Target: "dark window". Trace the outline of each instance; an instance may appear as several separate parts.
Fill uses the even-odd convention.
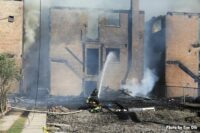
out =
[[[8,18],[8,22],[12,22],[10,23],[14,22],[14,16],[9,16]]]
[[[99,69],[99,49],[87,49],[86,58],[86,66],[87,74],[90,75],[98,75]]]
[[[106,17],[106,20],[105,25],[107,26],[111,26],[120,27],[120,17],[119,13],[107,13],[105,17]]]
[[[113,62],[119,62],[120,60],[120,49],[118,48],[107,48],[106,51],[106,58],[110,52],[113,52],[114,54]]]
[[[95,88],[97,88],[97,82],[95,81],[85,81],[84,87],[85,91],[85,95],[88,96],[92,93]]]

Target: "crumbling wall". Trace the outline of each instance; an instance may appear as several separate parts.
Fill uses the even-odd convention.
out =
[[[83,62],[83,55],[81,43],[81,30],[84,25],[85,25],[87,16],[84,12],[78,10],[62,9],[51,9],[51,17],[50,21],[51,29],[51,41],[50,46],[51,68],[51,95],[64,96],[79,96],[82,91],[83,65],[81,62]]]
[[[112,67],[108,68],[106,76],[104,80],[104,86],[108,86],[113,89],[119,89],[124,76],[127,69],[128,49],[128,13],[120,13],[120,17],[119,19],[120,23],[120,27],[110,26],[105,25],[105,18],[104,13],[96,14],[99,15],[98,21],[99,19],[98,26],[99,32],[98,40],[94,41],[88,39],[86,35],[89,27],[88,18],[89,14],[87,10],[69,9],[59,9],[55,9],[51,9],[51,42],[50,46],[51,64],[51,95],[72,96],[78,96],[82,92],[86,93],[88,91],[82,89],[90,89],[85,87],[85,82],[94,81],[97,85],[100,79],[100,75],[108,53],[106,51],[109,49],[119,49],[119,62],[112,62]],[[86,64],[87,62],[87,49],[98,49],[99,53],[98,62],[99,67],[97,75],[91,75],[87,73],[88,69]]]
[[[120,62],[112,62],[112,68],[108,68],[106,76],[104,80],[107,83],[104,83],[105,86],[109,86],[109,88],[116,89],[120,89],[120,84],[124,76],[127,66],[128,50],[127,46],[128,30],[128,14],[120,14],[120,27],[106,26],[103,21],[97,23],[101,23],[98,28],[99,30],[99,40],[95,41],[89,41],[85,38],[89,27],[88,22],[88,15],[89,15],[87,10],[79,10],[75,8],[73,9],[65,8],[67,9],[51,9],[51,46],[50,50],[51,60],[51,95],[64,96],[78,96],[82,92],[87,93],[89,88],[84,88],[85,86],[84,80],[85,82],[92,81],[98,83],[100,79],[100,75],[107,56],[106,49],[111,48],[115,48],[120,50]],[[99,67],[97,75],[93,75],[87,74],[88,69],[86,64],[87,60],[87,49],[98,49],[99,51]],[[98,19],[102,21],[104,17]],[[104,16],[106,14],[100,14]],[[89,56],[94,56],[93,54]]]
[[[197,76],[198,76],[199,66],[199,51],[195,50],[196,49],[191,46],[194,44],[198,42],[199,31],[199,25],[198,16],[194,15],[181,14],[177,15],[172,13],[173,14],[168,14],[166,17],[166,61],[179,61],[185,66],[193,73]],[[189,96],[198,96],[197,89],[191,89],[194,88],[198,88],[198,82],[196,82],[193,78],[189,76],[189,74],[180,69],[177,65],[171,64],[166,64],[166,72],[165,70],[166,77],[165,75],[166,80],[167,92],[166,92],[168,97],[172,97],[183,96],[183,94]],[[186,89],[183,88],[186,87],[190,87]]]
[[[136,1],[137,4],[133,3],[134,7],[133,16],[128,10],[124,12],[120,12],[120,10],[100,11],[86,9],[70,8],[52,8],[50,13],[51,15],[50,21],[51,35],[50,53],[51,57],[51,95],[61,95],[68,96],[73,95],[78,96],[82,92],[87,95],[86,93],[98,86],[102,70],[109,50],[113,50],[119,53],[119,57],[118,61],[112,62],[107,69],[106,74],[103,80],[103,87],[108,87],[116,90],[119,89],[121,84],[125,77],[130,60],[133,62],[132,69],[127,73],[130,73],[130,79],[136,78],[140,80],[143,78],[144,58],[144,12],[140,12],[137,6],[139,1]],[[108,13],[115,14],[115,15],[119,14],[119,25],[107,25],[106,19],[108,19],[106,15]],[[98,68],[97,72],[88,72],[88,68],[92,68],[91,64]],[[90,30],[95,30],[95,39],[87,36],[92,34]],[[88,56],[96,56],[94,61],[97,64],[91,63],[94,59],[88,58]],[[93,49],[94,55],[89,55],[88,51],[92,52]],[[97,16],[91,19],[92,14]],[[132,50],[133,55],[129,57]],[[91,60],[89,65],[87,60]],[[115,19],[109,21],[112,23]],[[132,29],[132,23],[135,27]],[[133,35],[130,30],[133,30]],[[99,36],[96,38],[97,34]]]
[[[106,25],[106,18],[104,16],[100,18],[101,22],[100,23],[100,42],[105,45],[116,45],[114,46],[121,45],[126,45],[124,44],[128,45],[128,15],[127,13],[116,13],[114,14],[119,14],[119,26],[110,26]]]

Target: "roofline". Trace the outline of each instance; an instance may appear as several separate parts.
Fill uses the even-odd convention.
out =
[[[93,11],[91,10],[96,11],[102,11],[106,12],[121,13],[130,13],[131,11],[131,9],[110,9],[96,8],[86,8],[72,7],[68,7],[54,6],[56,7],[51,7],[50,10],[53,9],[58,9],[65,10],[63,9],[74,10],[86,10],[86,11],[88,10]]]
[[[199,16],[200,18],[200,13],[196,13],[186,12],[167,12],[167,15],[181,15],[194,16]]]

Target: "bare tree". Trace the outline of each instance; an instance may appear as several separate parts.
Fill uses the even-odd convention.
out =
[[[15,62],[15,60],[11,55],[5,54],[1,54],[0,57],[0,110],[2,114],[6,109],[7,107],[7,95],[11,87],[11,85],[14,80],[18,80],[20,78],[19,73],[19,68],[18,70],[17,66]]]

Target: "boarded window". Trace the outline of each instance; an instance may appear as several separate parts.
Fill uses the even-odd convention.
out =
[[[88,25],[87,32],[86,36],[89,41],[94,41],[98,40],[99,36],[98,23],[98,15],[97,15],[93,13],[91,14],[90,12],[88,20]]]
[[[90,75],[98,75],[99,69],[99,49],[93,49],[89,48],[91,49],[87,49],[86,58],[86,66],[87,74]]]
[[[107,13],[105,17],[106,18],[105,25],[107,26],[111,26],[120,27],[120,17],[119,13]]]
[[[119,62],[120,60],[120,49],[118,48],[107,48],[106,51],[106,58],[110,52],[114,53],[113,62]]]

